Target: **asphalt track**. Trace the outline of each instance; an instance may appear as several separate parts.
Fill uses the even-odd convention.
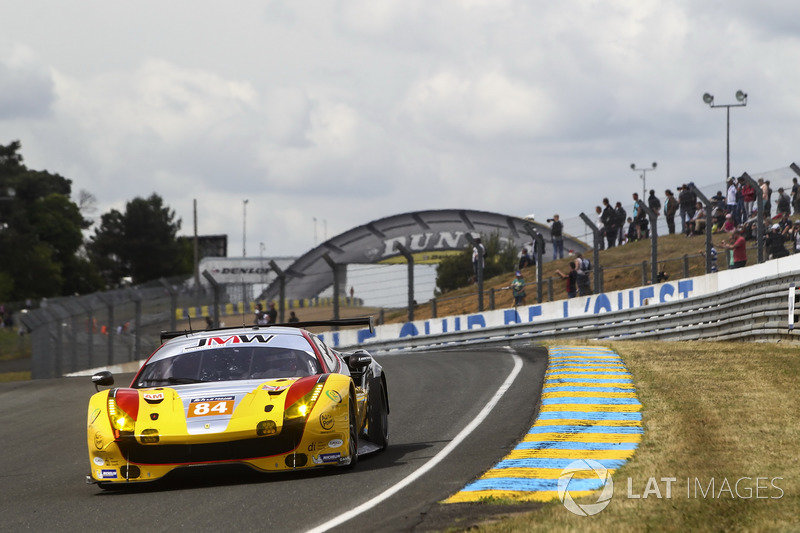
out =
[[[404,483],[404,487],[343,523],[334,525],[329,531],[429,531],[446,529],[468,515],[485,512],[482,508],[437,504],[492,467],[513,448],[534,422],[547,363],[547,352],[541,348],[515,349],[522,362],[521,370],[484,420],[445,456],[449,444],[480,415],[515,369],[515,359],[510,350],[467,350],[387,356],[378,358],[386,370],[390,400],[390,446],[387,451],[362,458],[354,471],[320,471],[266,475],[239,467],[227,466],[187,469],[165,480],[122,491],[103,491],[83,481],[88,470],[85,430],[87,401],[94,389],[87,377],[25,382],[0,383],[0,530],[118,531],[217,530],[251,531],[268,529],[276,531],[307,531],[322,525]],[[436,457],[435,465],[411,482],[407,480]]]

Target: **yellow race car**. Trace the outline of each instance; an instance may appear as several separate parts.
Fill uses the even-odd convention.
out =
[[[381,366],[364,350],[342,354],[331,348],[318,336],[304,329],[313,326],[371,325],[370,318],[282,325],[242,327],[162,334],[162,344],[141,367],[129,387],[104,389],[91,396],[88,409],[87,434],[90,473],[86,481],[107,488],[122,484],[157,480],[179,467],[239,462],[261,471],[281,471],[335,466],[354,467],[360,454],[383,450],[388,446],[388,419],[389,407],[386,379]],[[96,387],[114,385],[113,375],[105,370],[91,377]]]

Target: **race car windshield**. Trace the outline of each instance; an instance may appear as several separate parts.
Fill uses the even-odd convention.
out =
[[[150,363],[143,369],[133,387],[140,388],[168,385],[241,380],[298,377],[313,375],[321,371],[316,357],[306,351],[281,347],[268,347],[256,346],[234,347],[226,346],[210,349],[182,353]]]

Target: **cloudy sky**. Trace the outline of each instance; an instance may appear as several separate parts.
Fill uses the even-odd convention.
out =
[[[734,104],[737,89],[748,93],[747,107],[731,109],[731,173],[759,175],[800,161],[800,5],[790,1],[588,0],[379,0],[240,0],[226,4],[204,0],[116,2],[81,0],[24,0],[4,5],[0,22],[0,144],[20,139],[27,166],[61,174],[97,198],[97,215],[157,192],[183,221],[183,235],[193,232],[193,200],[197,200],[199,234],[228,234],[230,256],[241,255],[245,220],[247,256],[258,256],[262,242],[267,256],[299,255],[325,239],[372,220],[403,212],[447,208],[477,209],[522,216],[533,213],[541,221],[558,211],[564,219],[590,213],[604,195],[629,205],[631,192],[641,191],[642,179],[629,167],[659,166],[646,174],[647,187],[662,191],[686,181],[713,187],[726,177],[726,109],[710,109],[701,98],[708,91],[718,104]],[[792,173],[769,174],[788,184]]]

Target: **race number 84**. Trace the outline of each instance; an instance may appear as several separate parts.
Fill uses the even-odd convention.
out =
[[[222,415],[230,414],[232,411],[234,400],[217,400],[219,401],[200,402],[190,403],[188,416],[191,417]]]

